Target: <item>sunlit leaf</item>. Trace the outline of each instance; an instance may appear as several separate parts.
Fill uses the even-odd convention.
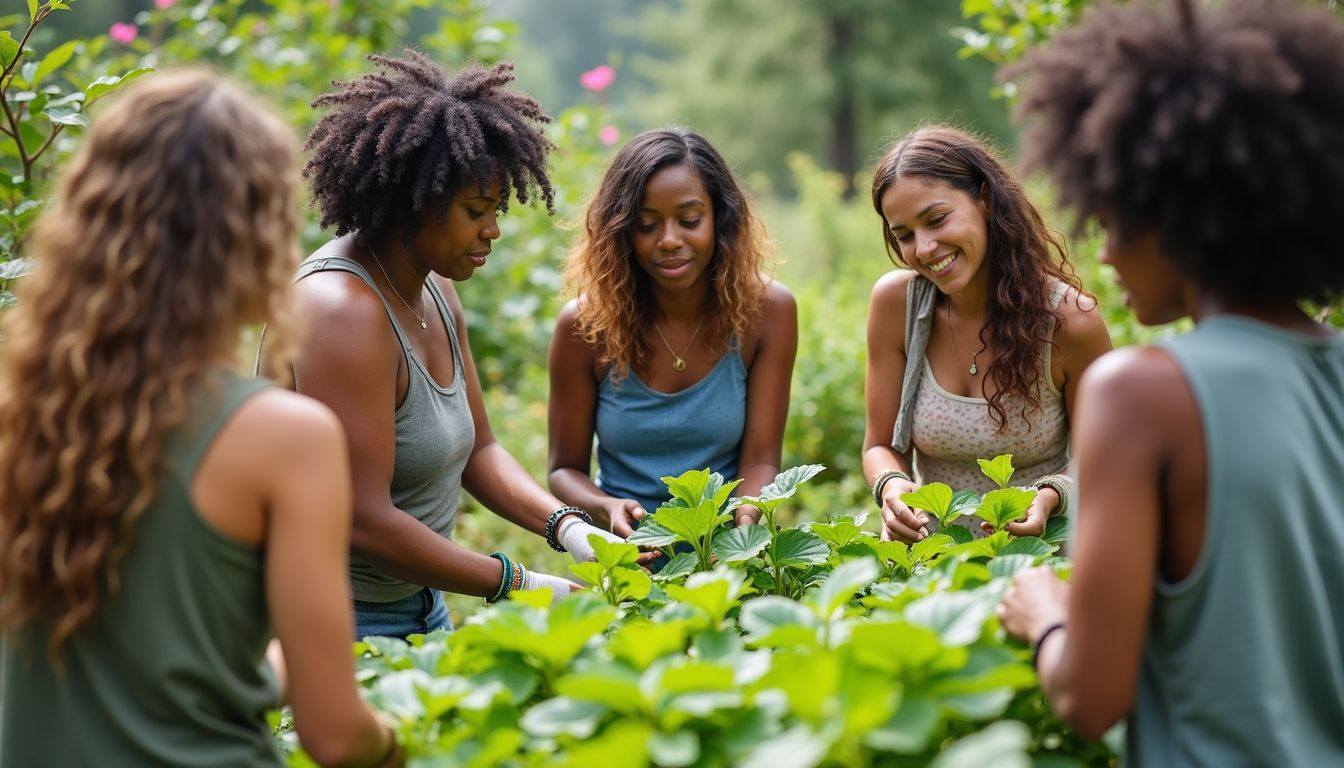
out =
[[[750,559],[760,553],[770,541],[770,533],[764,526],[755,524],[735,527],[714,537],[712,548],[720,562],[736,562]]]
[[[1011,454],[1001,454],[991,460],[977,459],[978,464],[983,474],[993,481],[1001,489],[1006,488],[1014,471]]]

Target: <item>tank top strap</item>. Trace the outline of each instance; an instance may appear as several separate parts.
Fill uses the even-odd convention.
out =
[[[164,455],[177,469],[183,479],[188,482],[194,476],[199,463],[219,432],[244,402],[252,396],[272,386],[268,379],[244,377],[233,371],[222,367],[213,367],[205,370],[188,392],[188,411],[183,423],[173,430],[167,440]]]
[[[413,358],[412,347],[409,340],[397,319],[391,304],[379,288],[368,271],[359,263],[347,258],[338,256],[313,256],[305,260],[300,266],[294,278],[296,283],[314,273],[326,271],[343,271],[353,274],[367,284],[383,304],[387,315],[409,362]]]
[[[465,369],[461,349],[461,345],[457,333],[455,320],[450,308],[447,303],[446,299],[433,279],[427,279],[427,285],[438,309],[439,315],[447,331],[452,350],[456,374],[454,381],[459,381]]]

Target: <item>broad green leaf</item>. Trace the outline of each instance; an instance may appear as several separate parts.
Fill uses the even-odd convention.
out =
[[[520,705],[531,697],[537,688],[539,680],[537,673],[532,669],[520,664],[494,666],[469,678],[473,685],[485,685],[496,683],[509,693],[511,704]]]
[[[635,566],[638,559],[639,551],[637,546],[624,542],[612,542],[597,534],[589,534],[588,540],[594,551],[597,563],[608,569],[626,565]]]
[[[749,600],[743,605],[739,618],[739,623],[747,639],[752,642],[762,641],[781,629],[803,630],[803,633],[793,633],[800,637],[811,637],[811,643],[815,643],[816,629],[819,625],[818,619],[811,610],[795,601],[784,597],[768,595]]]
[[[1058,549],[1040,538],[1032,537],[1019,537],[1011,540],[998,552],[1000,556],[1020,554],[1029,555],[1033,557],[1043,557],[1054,553]]]
[[[591,768],[595,766],[625,766],[629,768],[643,768],[649,764],[648,746],[652,733],[646,725],[626,720],[613,723],[597,736],[568,745],[565,751],[559,755],[554,763],[548,763],[549,768]],[[453,761],[447,761],[444,765],[451,765]],[[425,765],[439,765],[426,762]]]
[[[796,567],[825,563],[830,555],[830,549],[823,540],[811,533],[791,527],[780,532],[775,543],[775,551],[776,565]]]
[[[731,519],[731,514],[721,512],[713,500],[700,502],[694,507],[662,507],[653,515],[653,520],[683,541],[698,542]]]
[[[918,694],[906,694],[902,700],[899,709],[885,724],[864,735],[864,743],[872,749],[903,754],[916,754],[924,751],[942,720],[938,707],[932,699]]]
[[[909,506],[929,512],[939,519],[945,526],[952,520],[950,513],[953,496],[952,488],[940,481],[923,485],[915,491],[902,494],[899,499]]]
[[[862,524],[867,515],[861,515],[859,520],[849,515],[837,515],[828,523],[814,523],[809,526],[808,530],[823,540],[834,549],[838,550],[859,538],[863,533]]]
[[[1032,555],[1007,553],[1005,547],[1005,552],[989,561],[988,568],[991,575],[996,578],[1011,577],[1020,571],[1033,566],[1035,559]]]
[[[49,107],[40,113],[54,124],[76,126],[87,128],[89,124],[88,116],[79,110],[67,107]]]
[[[716,661],[732,664],[736,662],[743,649],[742,638],[735,629],[725,628],[726,629],[704,630],[696,633],[693,639],[690,653],[697,658],[707,661]]]
[[[733,691],[735,687],[733,669],[725,664],[709,662],[693,659],[682,659],[667,667],[662,676],[660,689],[664,695],[668,696],[692,692],[701,692],[705,691],[722,692]]]
[[[1014,471],[1011,454],[1002,454],[991,460],[977,459],[979,465],[983,474],[996,483],[1000,489],[1006,488]]]
[[[425,715],[425,704],[420,694],[420,689],[431,684],[435,678],[421,670],[415,669],[395,671],[384,675],[374,682],[368,693],[370,702],[381,711],[403,720],[415,720]]]
[[[989,492],[984,496],[976,515],[991,524],[997,530],[1001,530],[1009,523],[1023,517],[1037,494],[1035,490],[1014,488],[1001,488]]]
[[[1052,517],[1047,520],[1046,529],[1042,538],[1048,543],[1054,545],[1061,545],[1067,543],[1069,537],[1070,519],[1064,516]]]
[[[19,44],[8,31],[0,31],[0,68],[8,68],[19,53]]]
[[[19,124],[19,132],[22,139],[25,151],[31,156],[39,150],[46,141],[48,135],[38,130],[36,126],[31,122],[26,121]]]
[[[672,546],[677,540],[677,536],[652,518],[643,519],[639,526],[626,541],[630,544],[658,548]]]
[[[770,533],[764,526],[752,524],[733,528],[716,536],[711,547],[720,562],[736,562],[750,559],[760,553],[770,541]]]
[[[687,630],[685,624],[678,622],[654,623],[641,619],[634,619],[618,625],[607,644],[607,650],[614,656],[630,663],[638,670],[647,669],[656,659],[683,652],[687,643]]]
[[[541,737],[551,737],[566,734],[582,740],[593,736],[599,722],[609,709],[603,704],[587,701],[581,701],[564,696],[559,696],[540,703],[525,712],[519,722],[520,726],[531,735]]]
[[[914,563],[924,563],[954,546],[954,540],[945,533],[936,533],[910,546],[910,552]]]
[[[770,739],[753,751],[739,764],[741,768],[812,768],[820,763],[830,749],[830,740],[805,725],[797,725]]]
[[[707,468],[702,470],[689,470],[676,477],[670,476],[665,476],[660,479],[668,488],[671,497],[687,507],[693,507],[697,506],[706,499],[706,490],[710,485],[712,472]],[[718,479],[718,485],[723,484],[721,475]],[[708,497],[713,498],[712,490]]]
[[[746,588],[745,578],[740,571],[730,569],[725,566],[719,566],[715,570],[691,575],[684,585],[666,584],[664,588],[670,596],[695,609],[709,618],[712,626],[717,626],[734,606]]]
[[[865,539],[864,543],[884,562],[895,564],[908,572],[913,566],[914,562],[908,545],[898,541],[881,541]]]
[[[615,593],[617,600],[623,602],[627,600],[638,601],[648,596],[652,588],[652,581],[649,575],[642,569],[636,568],[616,568],[610,574],[611,586]]]
[[[36,89],[42,80],[66,64],[82,44],[79,40],[71,40],[51,50],[38,64],[29,83],[30,88]]]
[[[930,764],[930,768],[984,768],[989,765],[998,768],[1031,768],[1031,757],[1026,753],[1032,739],[1027,725],[1017,721],[1006,720],[994,723],[979,731],[954,742]]]
[[[644,710],[644,696],[639,684],[639,674],[618,664],[607,664],[563,676],[555,684],[556,692],[571,699],[601,704],[621,714],[636,715]]]
[[[580,563],[573,563],[568,566],[570,572],[582,583],[588,585],[602,585],[606,571],[599,563],[593,562],[584,562]]]
[[[875,560],[867,558],[847,562],[835,568],[817,590],[807,596],[808,603],[813,606],[819,616],[827,617],[850,600],[856,593],[873,582],[881,572]]]
[[[959,524],[953,523],[939,529],[939,532],[948,536],[957,544],[961,544],[968,543],[974,540],[974,534],[971,529]]]
[[[695,764],[701,753],[699,735],[694,731],[682,731],[675,733],[654,732],[650,735],[648,743],[649,753],[655,764],[669,768],[681,768]]]
[[[796,466],[777,474],[773,482],[762,488],[761,493],[754,499],[762,501],[781,500],[792,497],[798,486],[814,477],[825,469],[825,465],[815,464]],[[754,497],[747,497],[748,501]]]
[[[985,622],[993,613],[995,605],[993,601],[974,593],[962,592],[939,592],[912,602],[906,607],[904,616],[909,622],[930,628],[937,632],[942,642],[949,646],[964,646],[973,643],[981,636]]]
[[[29,10],[30,22],[36,19],[39,7],[39,0],[27,0],[28,10]]]
[[[689,552],[683,552],[672,556],[667,564],[651,577],[658,582],[667,582],[691,574],[695,569],[699,562],[696,554]]]
[[[97,78],[84,89],[84,108],[86,109],[94,102],[100,98],[124,86],[133,80],[153,71],[153,67],[141,67],[127,72],[119,76],[102,76]]]
[[[1005,530],[999,530],[989,536],[966,543],[957,545],[946,552],[945,557],[959,557],[968,558],[991,557],[996,556],[1009,541],[1012,536]]]

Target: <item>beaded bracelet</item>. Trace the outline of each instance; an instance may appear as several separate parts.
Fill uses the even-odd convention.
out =
[[[486,603],[495,603],[507,595],[512,589],[512,585],[516,568],[515,566],[503,552],[495,552],[490,554],[490,557],[497,559],[502,564],[502,573],[500,585],[495,594],[491,597],[487,599]]]
[[[592,517],[584,510],[574,506],[565,505],[550,513],[545,525],[544,536],[547,544],[556,552],[567,552],[557,539],[557,529],[559,521],[567,515],[574,515],[590,525],[592,524]]]
[[[887,482],[897,478],[914,483],[913,479],[905,472],[897,469],[888,469],[881,472],[874,477],[872,485],[872,493],[875,504],[880,508],[883,504],[883,491]]]
[[[1052,474],[1041,477],[1032,486],[1038,490],[1048,487],[1056,491],[1059,497],[1059,504],[1051,513],[1049,517],[1062,516],[1067,513],[1069,505],[1069,498],[1072,484],[1071,480],[1067,475],[1059,474]]]
[[[1064,622],[1055,622],[1047,627],[1035,640],[1032,644],[1032,665],[1033,669],[1039,671],[1038,666],[1041,647],[1047,638],[1054,632],[1065,628]]]

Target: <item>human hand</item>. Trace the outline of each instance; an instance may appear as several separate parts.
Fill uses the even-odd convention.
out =
[[[533,589],[550,588],[553,593],[553,603],[575,591],[583,589],[581,585],[568,579],[530,570],[526,570],[523,577],[521,589]]]
[[[644,518],[647,514],[646,510],[636,501],[629,499],[615,499],[605,508],[611,523],[611,532],[624,539],[628,538],[633,532],[636,523]]]
[[[1059,504],[1059,495],[1054,489],[1044,488],[1037,491],[1035,498],[1022,518],[1017,521],[1010,522],[1004,527],[1012,536],[1040,536],[1045,533],[1047,521]],[[981,529],[988,533],[992,533],[996,530],[989,522],[981,522]]]
[[[918,490],[919,486],[915,483],[898,478],[893,478],[883,488],[883,503],[881,509],[883,524],[879,539],[883,541],[900,541],[907,544],[912,544],[929,536],[926,526],[930,519],[927,513],[913,509],[900,500],[900,495]]]
[[[1048,565],[1019,572],[996,610],[1000,622],[1008,634],[1026,643],[1034,641],[1045,628],[1057,622],[1064,622],[1066,617],[1069,588]]]
[[[624,543],[625,539],[618,535],[589,524],[578,518],[570,516],[562,520],[557,535],[557,539],[565,550],[570,553],[576,562],[590,562],[595,560],[596,556],[592,546],[588,539],[589,535],[596,535],[611,543]],[[658,556],[658,551],[640,552],[638,561],[639,565],[646,565]]]
[[[738,507],[734,511],[734,526],[739,527],[760,523],[762,515],[761,510],[754,506],[744,504]]]

